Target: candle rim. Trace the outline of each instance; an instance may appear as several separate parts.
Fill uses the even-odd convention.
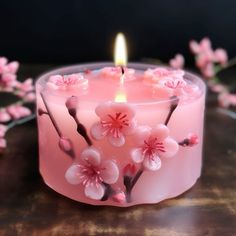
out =
[[[79,73],[88,70],[99,70],[105,67],[114,67],[114,63],[110,61],[106,61],[102,62],[92,62],[75,64],[60,66],[47,70],[43,73],[36,77],[36,86],[38,85],[45,89],[47,80],[50,76],[58,74],[66,75],[67,74]],[[194,102],[200,98],[206,93],[207,88],[206,83],[201,77],[201,76],[194,72],[188,70],[184,70],[186,77],[190,76],[192,80],[196,81],[200,91],[199,95],[191,101],[186,104],[189,104]],[[162,68],[171,69],[170,67],[159,64],[155,64],[135,62],[130,62],[127,64],[127,68],[131,68],[137,70],[142,70],[144,71],[148,69]],[[126,101],[130,104],[136,105],[159,104],[164,104],[170,102],[174,98],[162,98],[164,99],[157,98],[153,98],[153,99],[137,101]],[[50,94],[53,96],[57,97],[63,97],[67,98],[71,96],[69,95]],[[90,103],[94,103],[94,100],[87,100],[86,102]],[[103,102],[106,100],[100,100],[97,102]],[[113,101],[110,98],[109,101]]]

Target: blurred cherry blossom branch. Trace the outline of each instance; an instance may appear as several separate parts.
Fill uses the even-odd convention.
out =
[[[34,89],[33,82],[31,78],[26,79],[25,81],[21,82],[17,80],[17,72],[19,67],[19,63],[15,61],[9,63],[6,57],[0,57],[0,93],[4,94],[5,93],[12,94],[17,100],[13,103],[9,104],[5,106],[0,106],[0,153],[2,153],[7,146],[7,142],[5,137],[8,130],[16,126],[27,122],[35,118],[35,114],[32,114],[31,110],[26,105],[35,101],[35,94]]]

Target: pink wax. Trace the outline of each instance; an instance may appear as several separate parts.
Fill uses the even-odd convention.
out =
[[[143,64],[129,64],[124,74],[124,83],[120,83],[121,72],[117,68],[103,69],[114,66],[110,63],[102,63],[98,64],[87,64],[61,68],[42,75],[37,81],[36,88],[37,94],[40,166],[40,172],[46,184],[57,192],[77,201],[95,205],[111,205],[123,207],[147,203],[156,203],[168,198],[174,197],[182,193],[194,185],[201,172],[204,112],[205,102],[205,84],[197,76],[187,72],[179,71]]]

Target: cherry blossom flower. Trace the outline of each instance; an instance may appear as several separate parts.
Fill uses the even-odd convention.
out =
[[[6,71],[6,66],[8,61],[7,58],[3,57],[0,57],[0,74],[7,72]]]
[[[109,184],[114,184],[118,180],[119,174],[119,170],[115,162],[111,160],[102,161],[100,152],[96,149],[92,147],[89,147],[82,152],[80,157],[81,163],[77,164],[76,163],[70,166],[66,172],[65,175],[66,180],[71,184],[76,185],[80,184],[84,186],[84,190],[85,196],[92,199],[99,200],[103,197],[105,192],[105,188],[104,183]]]
[[[226,64],[228,60],[228,56],[226,50],[222,49],[223,48],[219,48],[217,49],[216,49],[214,53],[215,61],[221,64],[221,65],[225,65]]]
[[[13,119],[19,119],[27,116],[31,114],[31,110],[28,108],[24,106],[16,104],[17,105],[12,105],[6,108],[7,111]]]
[[[149,69],[144,72],[144,79],[145,81],[153,84],[154,83],[156,83],[160,81],[176,80],[181,81],[183,80],[184,72],[183,70],[177,70],[165,68],[157,68],[153,69]]]
[[[236,94],[232,94],[228,92],[222,92],[224,93],[220,93],[218,97],[218,101],[220,106],[222,107],[227,108],[231,105],[236,106]]]
[[[83,87],[87,86],[88,82],[88,80],[84,78],[85,77],[81,74],[72,74],[68,75],[56,75],[50,76],[47,83],[48,87],[49,87],[56,90],[58,89],[60,90],[75,89],[73,88]]]
[[[121,74],[122,76],[122,71],[121,67],[117,66],[118,67],[105,67],[102,69],[101,70],[101,74],[106,78],[120,80]],[[131,68],[124,67],[124,75],[126,80],[130,80],[136,78],[134,77],[135,71],[134,69],[129,69]]]
[[[95,111],[98,117],[100,117],[100,121],[94,124],[91,129],[91,134],[94,139],[99,140],[107,137],[109,142],[114,146],[120,147],[125,144],[125,136],[129,135],[133,133],[136,126],[136,122],[134,118],[135,114],[135,111],[132,106],[126,103],[105,102],[107,103],[100,104]]]
[[[8,91],[13,91],[13,88],[16,84],[16,75],[14,74],[9,73],[5,73],[1,75],[0,82],[0,86],[3,90]]]
[[[205,38],[201,40],[199,44],[195,41],[190,41],[190,49],[196,57],[196,65],[200,70],[203,75],[207,78],[211,78],[214,77],[215,73],[215,63],[217,63],[223,66],[227,63],[228,59],[228,57],[227,53],[224,49],[220,48],[218,48],[214,51],[212,48],[210,40],[207,38]]]
[[[213,82],[211,81],[210,80],[208,84],[210,88],[213,92],[219,93],[223,93],[228,92],[228,91],[227,87],[222,84]]]
[[[135,143],[137,147],[131,150],[131,156],[132,160],[136,163],[142,163],[143,167],[148,170],[155,171],[161,168],[161,158],[166,157],[164,158],[169,158],[174,156],[178,152],[179,146],[177,142],[173,139],[169,137],[169,129],[164,124],[158,124],[155,128],[151,128],[147,126],[141,126],[136,129],[137,130],[134,136]]]
[[[183,70],[177,70],[162,68],[158,68],[154,69],[148,69],[144,74],[144,81],[153,86],[153,95],[158,97],[161,98],[168,98],[172,96],[179,96],[184,94],[187,93],[197,92],[196,89],[191,88],[194,86],[187,84],[187,83],[184,78],[184,74],[185,74]]]
[[[169,61],[170,66],[175,69],[182,69],[184,66],[185,61],[183,55],[179,54],[177,54],[176,56]]]
[[[194,54],[198,54],[204,52],[212,50],[210,49],[212,48],[210,39],[205,37],[205,38],[202,39],[199,44],[194,40],[191,40],[189,45],[190,49]]]
[[[0,122],[4,122],[2,123],[7,122],[11,120],[11,117],[5,108],[1,108],[3,109],[0,109]]]

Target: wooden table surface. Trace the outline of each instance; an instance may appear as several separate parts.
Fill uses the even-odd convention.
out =
[[[201,177],[193,188],[176,198],[164,201],[154,205],[142,205],[129,208],[97,207],[79,203],[62,196],[49,188],[44,184],[38,170],[38,159],[37,130],[35,121],[17,127],[9,132],[7,136],[9,147],[4,155],[0,157],[0,235],[72,235],[161,235],[165,236],[172,235],[217,235],[221,236],[236,235],[236,120],[221,113],[216,109],[214,97],[208,96],[205,130],[204,163]],[[20,72],[20,76],[36,76],[50,66],[36,66],[24,66]]]

